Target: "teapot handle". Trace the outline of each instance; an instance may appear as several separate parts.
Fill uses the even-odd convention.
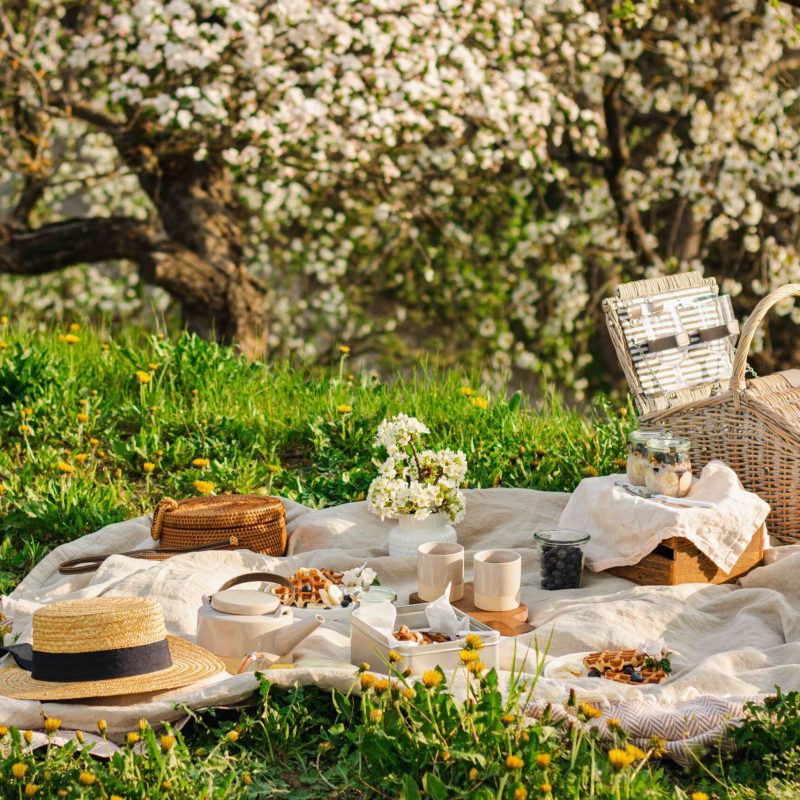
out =
[[[292,593],[288,601],[282,605],[290,605],[294,598],[294,585],[286,578],[277,574],[262,572],[254,572],[237,576],[225,582],[217,591],[222,591],[241,584],[252,582],[265,582],[276,583],[289,589]]]

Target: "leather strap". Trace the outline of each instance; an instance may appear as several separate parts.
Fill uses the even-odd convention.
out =
[[[129,557],[150,560],[159,560],[186,553],[229,548],[238,545],[238,539],[234,537],[230,537],[218,541],[195,547],[182,549],[154,549],[130,551],[118,554]],[[68,560],[60,565],[59,573],[64,575],[85,573],[97,570],[108,557],[118,553],[110,553],[102,555],[89,556]]]

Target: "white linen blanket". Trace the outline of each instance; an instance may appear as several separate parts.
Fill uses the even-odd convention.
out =
[[[769,514],[770,506],[758,496],[744,489],[734,471],[721,461],[710,461],[692,487],[689,498],[714,503],[714,509],[681,507],[654,500],[636,497],[615,484],[629,481],[624,474],[584,479],[570,498],[559,520],[559,526],[589,532],[592,538],[585,547],[586,566],[598,572],[617,566],[634,565],[655,549],[661,541],[674,537],[686,538],[720,568],[729,573]]]
[[[610,575],[586,573],[582,589],[553,592],[540,590],[537,558],[531,536],[536,529],[556,523],[570,495],[518,489],[468,490],[466,518],[458,527],[459,539],[467,551],[467,579],[471,579],[473,552],[486,547],[519,548],[523,562],[522,600],[528,605],[535,633],[503,641],[502,667],[534,673],[533,638],[550,658],[606,648],[634,647],[647,638],[663,637],[674,652],[674,678],[662,686],[632,687],[596,679],[569,681],[540,678],[535,693],[536,705],[564,703],[572,686],[581,699],[598,703],[607,716],[617,716],[631,726],[642,745],[652,734],[666,738],[668,751],[678,760],[687,760],[692,746],[712,743],[741,710],[744,700],[761,698],[780,686],[787,691],[800,688],[800,546],[768,551],[771,563],[747,575],[740,586],[687,585],[675,587],[641,587]],[[224,580],[243,572],[265,570],[289,574],[300,566],[350,568],[367,561],[378,573],[382,583],[397,590],[401,604],[416,587],[416,559],[387,557],[386,536],[393,522],[380,523],[360,502],[316,511],[286,500],[290,556],[275,558],[244,551],[194,553],[155,563],[114,555],[94,574],[59,576],[58,564],[72,557],[150,546],[148,517],[118,523],[58,548],[39,563],[3,603],[3,612],[14,620],[14,633],[29,640],[31,614],[40,604],[70,597],[134,595],[154,596],[161,600],[170,632],[192,639],[196,631],[196,612],[203,595],[215,591]],[[41,729],[45,715],[61,718],[65,728],[93,730],[97,718],[104,718],[117,741],[143,716],[154,722],[179,720],[184,714],[178,703],[194,708],[238,704],[250,696],[257,683],[253,675],[220,676],[205,684],[151,697],[133,696],[120,705],[99,702],[41,703],[0,697],[0,723]],[[353,685],[353,669],[344,664],[339,668],[274,670],[269,676],[277,685],[310,684],[347,690]],[[319,629],[298,648],[296,655],[350,660],[347,626],[330,624]]]

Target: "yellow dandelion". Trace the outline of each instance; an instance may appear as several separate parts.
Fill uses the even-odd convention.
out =
[[[27,424],[23,424],[19,426],[19,432],[24,436],[25,436],[29,435],[32,431],[31,427]]]
[[[170,780],[163,780],[161,786],[164,791],[170,791],[172,788],[172,784]]]
[[[77,422],[81,423],[85,423],[89,421],[89,415],[83,412],[81,412],[76,415]]]
[[[541,753],[536,756],[536,764],[541,768],[545,769],[549,766],[551,762],[551,758],[550,754],[546,753]]]
[[[367,689],[375,685],[376,680],[376,676],[372,673],[368,672],[363,672],[360,677],[360,682],[362,689]]]
[[[141,738],[140,734],[136,732],[128,732],[126,737],[126,741],[129,746],[133,746],[139,742]]]
[[[250,774],[246,773],[243,777],[243,784],[248,785],[252,783],[252,778]]]
[[[215,486],[214,482],[198,480],[193,482],[193,485],[196,491],[200,494],[210,494],[215,490]]]
[[[165,734],[160,737],[160,744],[162,751],[166,752],[170,750],[175,746],[176,740],[174,735]]]
[[[647,757],[646,753],[636,746],[631,744],[626,744],[626,752],[636,760],[642,760]]]
[[[386,692],[390,687],[390,682],[386,679],[379,679],[381,680],[376,680],[373,688],[378,695],[381,695]]]
[[[58,470],[63,473],[67,474],[72,473],[74,469],[72,465],[64,461],[60,461],[58,464]]]
[[[11,768],[11,772],[13,777],[18,780],[22,780],[27,772],[28,766],[22,762],[18,762],[13,764]]]
[[[201,757],[201,758],[207,755],[207,749],[203,747],[199,747],[195,749],[194,754],[197,757]]]
[[[24,792],[24,797],[34,797],[38,791],[39,787],[38,785],[32,783],[28,783],[25,787]]]
[[[467,664],[474,661],[479,660],[480,656],[478,652],[474,650],[462,649],[459,654],[460,659],[463,663]]]
[[[1,316],[0,317],[0,325],[4,325],[8,324],[9,319],[7,315],[3,315]]]
[[[481,636],[477,634],[472,633],[467,635],[465,639],[465,643],[466,647],[474,650],[478,650],[482,649],[483,645],[483,640]]]
[[[588,719],[602,717],[602,712],[595,707],[587,703],[580,703],[580,709],[581,713]]]
[[[61,720],[57,718],[51,717],[47,717],[44,724],[45,732],[48,734],[53,734],[58,731],[61,725]]]
[[[369,671],[371,669],[371,665],[370,664],[366,662],[362,662],[359,666],[358,671],[361,672]]]
[[[667,754],[666,739],[657,736],[653,736],[648,741],[648,748],[656,758],[660,758]]]
[[[232,743],[236,742],[239,738],[239,732],[234,729],[227,733],[225,737],[227,741]]]
[[[149,721],[145,718],[140,718],[138,725],[140,732],[144,732],[149,726]]]
[[[192,395],[196,398],[199,392],[199,391],[197,388],[193,388],[191,391]]]
[[[198,468],[203,469],[207,468],[210,464],[210,460],[207,458],[196,458],[192,461],[192,465]]]
[[[63,336],[63,342],[71,345],[79,342],[80,338],[72,333]]]
[[[88,405],[88,400],[84,398],[82,398],[77,401],[79,405],[84,407]]]
[[[341,404],[337,406],[337,411],[343,414],[346,413],[352,412],[352,407],[346,404]]]
[[[156,467],[155,463],[151,462],[144,462],[142,469],[143,469],[144,473],[149,475],[153,473]]]
[[[340,353],[345,354],[345,355],[350,353],[351,348],[346,345],[342,345],[338,348]]]
[[[524,760],[513,754],[508,756],[507,757],[505,762],[507,768],[512,770],[521,769],[524,765]]]
[[[583,468],[582,472],[584,476],[589,477],[595,477],[599,475],[597,468],[591,465],[588,465]]]
[[[460,386],[460,391],[464,396],[469,397],[473,395],[475,391],[468,386],[462,386],[461,388]]]
[[[691,794],[691,800],[709,800],[709,796],[707,793],[700,791],[696,791]]]
[[[85,738],[81,730],[76,730],[75,732],[75,736],[74,738],[81,744],[85,743]]]
[[[87,786],[94,784],[96,780],[96,776],[90,771],[82,771],[79,775],[78,779],[81,784]]]
[[[409,688],[405,688],[401,693],[403,697],[404,698],[409,700],[414,698],[415,694],[413,690]]]
[[[85,464],[89,457],[89,454],[83,453],[79,453],[74,456],[75,461],[82,465]]]
[[[524,786],[520,785],[514,788],[514,800],[525,800],[528,796],[527,790]]]
[[[76,323],[72,323],[69,327],[70,331],[75,332],[79,331],[80,329],[80,325]]]
[[[95,447],[99,446],[101,442],[100,441],[99,439],[95,438],[90,438],[89,441],[90,446]]]
[[[21,412],[22,417],[28,417],[32,416],[33,412],[33,409],[29,407],[24,407]]]
[[[369,718],[371,723],[377,723],[381,721],[383,714],[382,710],[378,708],[370,709]]]
[[[269,473],[276,473],[280,471],[281,469],[280,465],[275,464],[271,464],[267,466]]]
[[[504,725],[508,726],[514,724],[517,718],[512,714],[505,714],[501,716],[501,721]]]
[[[552,788],[550,784],[545,782],[540,785],[540,792],[545,795],[549,794],[552,792]]]
[[[486,670],[487,666],[484,662],[480,661],[473,661],[467,664],[467,670],[473,675],[478,676]]]
[[[123,800],[125,799],[116,794],[112,794],[111,796],[110,794],[109,800]]]
[[[152,362],[148,364],[148,370],[153,371],[157,370],[159,366],[157,363],[152,363]]]
[[[428,670],[422,674],[422,683],[428,688],[434,688],[442,682],[443,678],[442,674],[436,670]]]
[[[8,733],[8,727],[6,726],[0,726],[0,739],[4,738]]]
[[[475,407],[483,410],[487,409],[489,405],[489,401],[485,398],[476,396],[471,398],[471,404]]]
[[[26,744],[30,745],[32,741],[33,737],[33,731],[31,730],[26,730],[23,734],[23,739],[25,740]]]
[[[140,384],[149,384],[151,381],[151,377],[149,373],[143,370],[138,370],[135,372],[135,376]]]
[[[474,782],[478,780],[480,776],[480,773],[477,768],[473,767],[470,770],[468,774],[469,780]]]
[[[608,751],[608,757],[612,767],[615,771],[619,771],[628,767],[633,763],[634,757],[626,751],[616,748],[614,748]]]
[[[108,351],[110,347],[108,343],[103,342],[100,346],[102,351]]]
[[[615,717],[611,717],[606,720],[607,727],[611,730],[617,730],[621,729],[621,722],[619,718]]]
[[[9,343],[5,341],[0,341],[0,350],[7,349],[11,346]]]
[[[390,650],[388,653],[388,658],[389,662],[393,664],[399,662],[403,657],[395,650]]]
[[[6,488],[4,484],[2,483],[0,483],[0,495],[2,495],[6,492]]]

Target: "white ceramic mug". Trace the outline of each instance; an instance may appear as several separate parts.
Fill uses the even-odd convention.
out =
[[[453,602],[460,600],[464,593],[464,547],[456,543],[438,542],[429,542],[418,546],[417,551],[418,594],[421,600],[429,602],[441,597],[449,582],[451,586],[449,600]]]
[[[516,609],[520,604],[521,568],[521,555],[513,551],[500,549],[489,549],[476,553],[474,559],[474,603],[477,608],[489,611],[508,611]]]

